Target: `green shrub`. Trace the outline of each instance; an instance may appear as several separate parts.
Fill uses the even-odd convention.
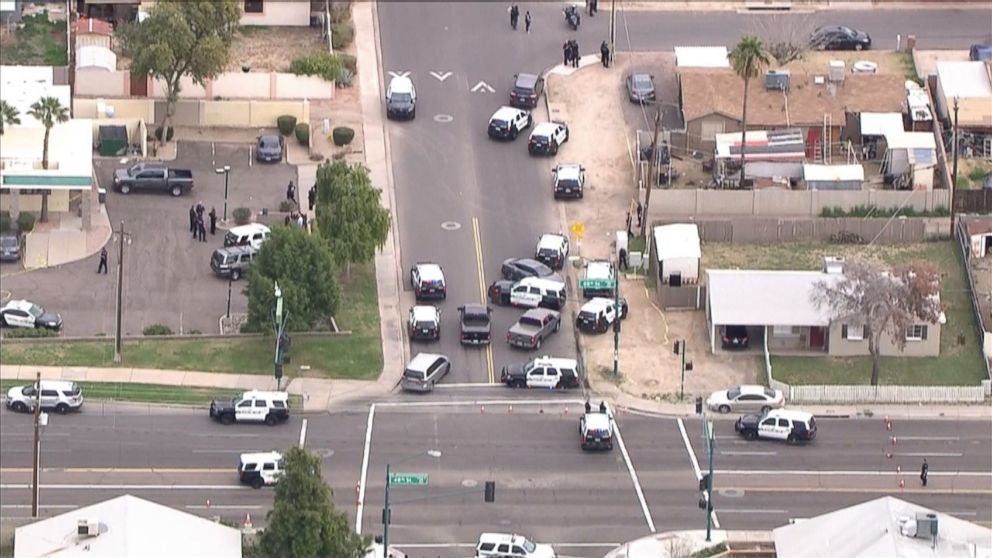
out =
[[[339,147],[348,145],[354,138],[355,133],[354,130],[348,127],[337,127],[332,130],[332,140],[335,145]]]
[[[191,329],[186,332],[189,335],[200,335],[203,333],[199,330],[195,329]]]
[[[238,225],[243,225],[249,223],[251,216],[251,210],[246,207],[238,207],[232,210],[232,215],[234,222]]]
[[[292,134],[297,122],[297,117],[290,115],[282,115],[277,118],[277,126],[280,132],[284,136],[288,136]]]
[[[25,212],[21,211],[18,215],[17,220],[18,229],[22,232],[26,233],[32,231],[35,224],[35,217],[33,213]]]
[[[148,326],[143,329],[143,335],[148,336],[170,335],[174,334],[171,328],[166,325],[162,324],[153,324]]]
[[[821,210],[820,216],[826,218],[841,218],[845,217],[868,218],[919,217],[939,217],[948,216],[950,211],[945,207],[939,206],[932,210],[924,211],[919,211],[912,207],[902,207],[880,208],[873,205],[857,205],[849,210],[845,210],[840,207],[826,207]]]
[[[0,231],[7,231],[11,230],[12,224],[12,220],[10,215],[8,211],[4,210],[5,211],[0,211]]]
[[[335,50],[341,50],[347,48],[354,41],[354,29],[351,23],[343,22],[337,24],[333,24],[331,28],[332,36],[331,34],[332,48]]]
[[[172,141],[174,134],[174,129],[171,125],[166,132],[166,142]],[[155,139],[161,142],[162,136],[162,126],[158,126],[155,131]]]
[[[333,5],[330,10],[330,18],[332,25],[349,21],[351,16],[350,9],[350,2],[343,5]]]
[[[982,182],[985,178],[991,171],[988,170],[979,166],[977,166],[972,168],[968,175],[969,179],[974,182]]]
[[[357,73],[357,58],[353,55],[348,54],[344,53],[339,53],[338,56],[341,61],[343,68],[350,70],[353,74]]]
[[[295,128],[295,136],[300,145],[305,146],[309,146],[310,135],[310,131],[308,123],[298,123]]]
[[[33,338],[56,337],[60,334],[56,331],[42,328],[17,328],[9,331],[5,334],[6,337],[11,338]]]
[[[339,77],[343,63],[341,59],[338,55],[324,51],[320,51],[299,57],[293,60],[288,71],[296,75],[307,75],[320,77],[327,81],[333,82]]]
[[[350,70],[346,68],[342,68],[341,74],[335,82],[336,86],[343,88],[347,88],[351,86],[353,81],[354,73]]]
[[[292,211],[297,207],[289,200],[285,199],[280,201],[279,208],[279,212],[288,212]]]

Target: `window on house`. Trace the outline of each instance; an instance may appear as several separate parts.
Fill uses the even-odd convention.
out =
[[[921,341],[927,339],[928,330],[928,326],[924,324],[915,324],[908,327],[906,331],[906,341]]]
[[[783,326],[777,325],[773,327],[773,335],[776,337],[795,337],[799,335],[799,328],[795,326]]]
[[[867,325],[847,324],[843,324],[841,333],[843,339],[854,341],[862,341],[867,338]]]
[[[244,0],[244,13],[263,13],[264,0]]]

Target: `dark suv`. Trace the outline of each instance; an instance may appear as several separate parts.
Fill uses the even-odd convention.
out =
[[[510,94],[510,103],[513,107],[529,109],[537,106],[538,100],[543,92],[544,86],[544,78],[533,74],[521,73],[515,75],[515,82]]]

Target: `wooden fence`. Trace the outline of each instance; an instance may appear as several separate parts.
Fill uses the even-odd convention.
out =
[[[887,403],[925,403],[929,404],[950,403],[980,403],[984,401],[986,391],[983,385],[969,386],[907,386],[885,385],[880,386],[860,385],[791,385],[786,393],[788,401],[794,403],[872,403],[876,404]]]

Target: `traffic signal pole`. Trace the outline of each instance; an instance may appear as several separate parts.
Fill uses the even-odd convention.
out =
[[[618,378],[619,370],[619,345],[621,326],[621,317],[622,309],[620,305],[619,286],[619,266],[614,271],[614,293],[615,297],[613,330],[614,332],[614,347],[613,370],[613,376]]]
[[[714,468],[714,437],[712,421],[708,421],[708,430],[707,434],[709,470],[707,478],[707,517],[706,542],[710,542],[711,538],[713,507],[712,495]]]

